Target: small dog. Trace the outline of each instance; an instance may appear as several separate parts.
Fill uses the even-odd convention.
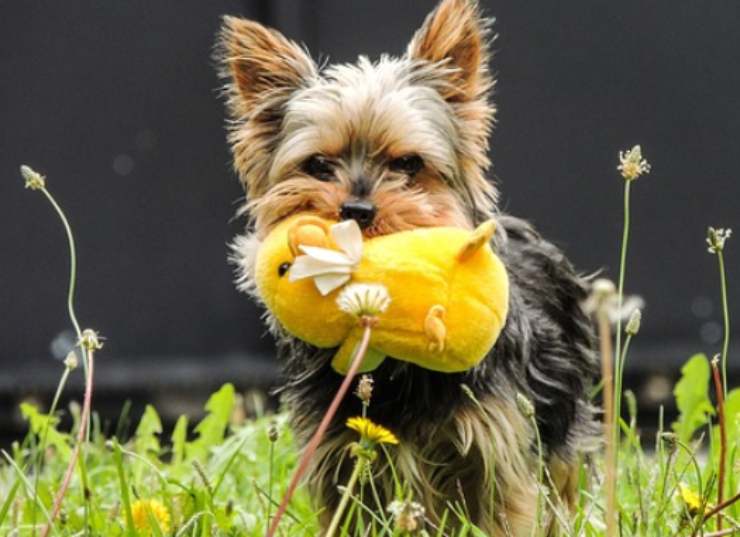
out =
[[[373,373],[376,385],[368,417],[396,432],[402,442],[392,453],[396,470],[435,525],[450,506],[457,506],[489,535],[530,535],[538,496],[534,478],[538,458],[533,423],[517,406],[518,392],[533,403],[555,501],[572,502],[580,455],[593,444],[596,422],[586,394],[597,374],[591,321],[581,308],[588,286],[556,247],[542,239],[525,221],[498,213],[496,187],[486,179],[489,139],[495,108],[487,99],[494,83],[488,69],[490,28],[474,0],[443,0],[424,22],[400,58],[383,56],[375,63],[361,56],[356,64],[319,67],[302,48],[276,31],[248,20],[225,16],[217,53],[225,80],[234,165],[248,196],[242,212],[248,215],[247,233],[233,244],[239,287],[256,298],[252,269],[255,249],[274,224],[297,211],[313,211],[331,219],[355,219],[368,237],[424,226],[472,227],[494,216],[500,224],[493,245],[508,269],[511,280],[509,318],[497,343],[485,360],[466,373],[444,374],[388,359]],[[342,379],[329,365],[334,351],[314,348],[288,335],[268,317],[284,363],[283,399],[290,411],[299,443],[308,441]],[[316,456],[308,481],[316,502],[326,507],[326,521],[339,500],[337,485],[345,482],[352,466],[344,451],[354,437],[343,425],[347,417],[360,414],[360,400],[346,399]],[[388,467],[376,466],[381,511],[393,498],[393,480]]]

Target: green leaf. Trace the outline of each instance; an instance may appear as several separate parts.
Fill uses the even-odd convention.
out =
[[[737,449],[740,449],[740,388],[736,388],[729,392],[725,401],[725,421],[728,444],[728,449],[732,449],[734,440]]]
[[[188,419],[186,415],[181,415],[178,419],[172,433],[171,439],[173,454],[173,459],[172,461],[174,465],[179,465],[185,460],[185,454],[187,438],[187,431]]]
[[[126,477],[123,461],[123,455],[118,441],[114,438],[113,443],[113,459],[117,472],[120,491],[121,502],[123,506],[126,533],[127,537],[136,537],[137,533],[135,527],[132,513],[129,489]]]
[[[2,527],[4,520],[8,513],[22,482],[20,478],[16,477],[15,481],[8,493],[7,497],[0,508],[0,527]]]
[[[72,454],[67,440],[69,435],[59,432],[56,428],[58,418],[40,413],[36,406],[28,403],[21,403],[20,408],[21,412],[25,419],[29,421],[32,432],[40,438],[42,442],[45,436],[47,445],[52,445],[65,460]]]
[[[710,366],[705,354],[697,354],[688,360],[681,370],[682,375],[674,389],[674,393],[679,413],[679,418],[673,425],[674,431],[682,441],[689,441],[696,430],[706,423],[706,418],[714,413],[714,408],[709,398],[708,391],[710,376]]]
[[[211,396],[205,406],[207,414],[195,428],[197,438],[188,444],[186,451],[188,459],[203,458],[207,455],[210,449],[218,444],[223,440],[235,402],[235,391],[233,385],[227,383]]]
[[[147,405],[135,433],[134,439],[135,451],[141,455],[158,457],[160,449],[160,444],[158,436],[162,431],[162,426],[160,418],[153,406]]]

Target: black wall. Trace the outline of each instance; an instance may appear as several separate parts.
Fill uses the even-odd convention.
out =
[[[0,306],[0,405],[32,392],[43,396],[54,384],[62,367],[51,356],[62,356],[70,333],[65,308],[67,269],[66,245],[58,220],[40,194],[24,190],[16,167],[27,162],[48,175],[48,184],[70,216],[79,247],[78,313],[82,322],[109,337],[99,365],[99,390],[124,396],[139,390],[204,390],[229,379],[248,386],[271,378],[271,342],[264,337],[258,310],[232,288],[226,244],[242,225],[231,220],[241,192],[230,166],[210,49],[222,13],[240,14],[267,22],[309,45],[315,55],[348,62],[361,53],[399,52],[435,2],[402,0],[238,1],[20,1],[0,3],[0,118]],[[492,155],[506,210],[533,220],[543,233],[560,244],[584,272],[602,268],[614,278],[621,227],[621,179],[616,170],[618,150],[641,142],[654,172],[634,185],[632,238],[627,289],[647,299],[644,327],[631,362],[633,374],[651,371],[674,373],[691,351],[717,352],[722,332],[715,258],[706,253],[704,238],[706,225],[740,227],[737,209],[740,129],[740,4],[732,0],[705,2],[662,0],[617,2],[574,0],[567,2],[483,2],[487,13],[497,18],[494,69],[497,76],[498,125],[492,141]],[[730,299],[740,312],[740,236],[727,245]]]

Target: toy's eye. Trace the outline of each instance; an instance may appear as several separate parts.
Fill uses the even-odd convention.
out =
[[[302,168],[304,172],[321,181],[329,181],[334,178],[334,164],[328,159],[321,155],[313,155],[304,162]]]
[[[287,273],[290,268],[291,264],[286,262],[281,264],[278,268],[278,273],[279,277],[283,276]]]
[[[420,156],[411,154],[413,155],[407,155],[391,160],[389,164],[389,167],[392,171],[399,172],[412,176],[421,171],[424,166],[424,161]]]

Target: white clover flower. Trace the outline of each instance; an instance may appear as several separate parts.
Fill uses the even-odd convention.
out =
[[[356,221],[348,220],[332,225],[331,230],[332,238],[341,251],[313,246],[299,245],[299,249],[305,254],[297,257],[290,269],[289,277],[290,281],[294,281],[305,278],[313,278],[316,286],[320,293],[324,296],[348,282],[353,272],[361,259],[363,243],[362,233]]]
[[[708,230],[706,241],[708,245],[708,252],[714,254],[723,251],[726,240],[730,238],[732,234],[732,230],[728,228],[717,228],[709,227]]]
[[[358,318],[365,317],[374,317],[386,311],[391,301],[387,288],[383,285],[379,284],[371,284],[355,283],[346,286],[340,293],[337,298],[337,303],[340,309],[349,314]]]
[[[26,165],[20,165],[20,171],[25,181],[25,187],[34,190],[39,190],[45,187],[45,177]]]
[[[356,391],[356,396],[365,404],[369,404],[370,400],[371,400],[374,386],[374,380],[372,376],[373,375],[365,374],[360,378]]]
[[[82,331],[81,337],[79,342],[78,342],[81,347],[89,351],[93,351],[97,350],[102,349],[103,345],[102,340],[103,339],[98,332],[88,328]]]
[[[635,145],[633,148],[627,151],[620,151],[619,156],[620,163],[617,168],[620,172],[624,179],[629,181],[634,180],[644,174],[648,174],[651,170],[651,166],[646,159],[643,158],[640,145]]]
[[[65,367],[70,370],[74,370],[78,367],[79,363],[77,356],[74,350],[73,350],[68,353],[63,362]]]
[[[419,503],[411,501],[401,501],[395,500],[388,505],[387,510],[393,516],[395,529],[400,532],[414,533],[422,527],[425,511],[424,507]]]

